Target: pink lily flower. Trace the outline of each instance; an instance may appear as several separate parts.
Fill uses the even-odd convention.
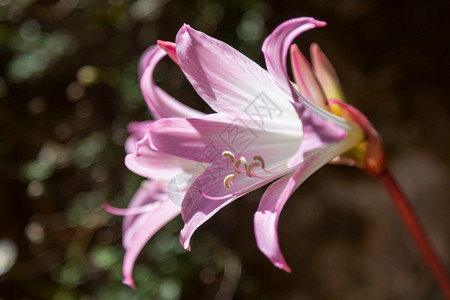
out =
[[[263,48],[268,72],[228,45],[186,25],[179,30],[175,43],[159,42],[179,66],[198,94],[217,113],[193,118],[164,118],[149,124],[145,129],[146,139],[140,142],[150,149],[192,161],[207,164],[207,168],[192,184],[184,196],[181,212],[185,225],[180,234],[180,241],[185,249],[189,249],[190,240],[195,230],[222,208],[243,195],[273,181],[262,197],[254,218],[255,232],[258,247],[278,268],[291,272],[278,246],[277,225],[282,208],[295,189],[309,176],[328,162],[358,145],[364,138],[363,129],[358,125],[330,112],[325,101],[317,104],[298,92],[288,76],[286,64],[287,53],[294,38],[306,30],[326,24],[311,18],[296,18],[283,23],[264,41]],[[159,90],[151,86],[147,86],[152,94]]]
[[[189,186],[177,185],[176,193],[169,194],[169,181],[175,177],[182,178],[193,178],[201,173],[203,169],[198,163],[153,150],[146,146],[146,129],[153,121],[133,122],[128,125],[128,129],[131,134],[124,145],[127,153],[125,160],[126,166],[135,173],[149,179],[143,182],[131,201],[128,208],[122,209],[105,204],[104,208],[112,214],[124,216],[123,227],[123,245],[126,250],[123,265],[124,283],[135,289],[135,285],[132,275],[134,265],[137,257],[147,242],[164,226],[180,214],[181,206],[177,203],[177,198],[181,199]],[[155,119],[166,117],[197,117],[203,114],[186,106],[174,99],[154,84],[152,76],[155,66],[167,53],[158,46],[152,46],[143,55],[139,64],[139,73],[141,77],[141,85],[144,96],[149,108]]]
[[[126,165],[134,172],[148,178],[135,195],[128,209],[120,209],[105,205],[108,211],[125,217],[123,228],[123,243],[126,250],[123,267],[124,283],[134,287],[132,271],[137,256],[147,241],[165,224],[181,213],[185,224],[180,234],[180,242],[187,250],[193,232],[223,207],[251,190],[273,181],[264,194],[254,218],[256,239],[259,248],[277,267],[290,272],[279,247],[277,233],[278,218],[285,203],[296,188],[317,169],[328,162],[356,166],[381,179],[390,193],[405,223],[418,247],[446,295],[450,295],[450,286],[445,269],[433,250],[419,221],[408,201],[386,167],[383,145],[380,137],[367,118],[355,108],[346,103],[334,68],[316,44],[311,47],[312,67],[292,41],[303,31],[326,24],[311,18],[298,18],[283,23],[265,40],[263,48],[269,73],[229,46],[185,25],[179,31],[176,43],[158,41],[160,48],[151,46],[143,56],[139,65],[143,94],[154,117],[161,120],[154,122],[136,122],[129,125],[131,135],[126,144]],[[180,103],[155,85],[152,78],[155,66],[165,54],[164,50],[178,64],[198,93],[217,113],[206,116]],[[190,180],[181,187],[176,185],[177,196],[182,199],[181,208],[171,196],[175,190],[168,181],[178,176],[197,179],[191,184]],[[286,71],[286,57],[290,46],[291,62],[296,85],[292,84]]]

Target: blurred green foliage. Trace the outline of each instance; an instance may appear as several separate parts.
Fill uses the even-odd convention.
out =
[[[402,154],[407,147],[435,153],[435,159],[424,158],[427,166],[448,165],[449,134],[448,86],[449,70],[448,61],[449,46],[442,43],[448,33],[449,6],[415,1],[323,1],[247,1],[87,0],[0,0],[0,168],[1,174],[0,297],[4,299],[215,299],[247,299],[440,299],[434,284],[402,229],[392,230],[386,223],[401,228],[389,206],[369,205],[368,195],[376,195],[358,171],[334,169],[320,173],[295,196],[280,223],[280,241],[294,272],[291,276],[273,267],[257,249],[253,238],[251,217],[257,205],[258,192],[225,209],[195,234],[191,253],[186,253],[178,243],[178,233],[182,226],[181,219],[176,219],[155,236],[139,257],[134,273],[138,288],[134,291],[122,284],[121,218],[109,215],[101,207],[106,202],[125,207],[142,180],[123,166],[127,122],[134,120],[151,119],[140,92],[136,65],[141,53],[158,39],[173,40],[179,27],[185,23],[225,41],[263,65],[260,47],[263,39],[276,25],[289,18],[308,15],[328,21],[329,28],[307,33],[299,43],[305,51],[312,40],[318,41],[335,63],[350,101],[366,112],[380,130],[390,152]],[[161,61],[154,78],[172,94],[194,108],[209,111],[169,59]],[[447,175],[447,169],[430,168],[430,184],[421,192],[431,199],[428,220],[445,220],[445,194],[448,190],[435,174]],[[323,189],[323,181],[340,178],[340,187]],[[434,222],[434,237],[446,236],[445,227]],[[384,274],[397,272],[393,284]]]

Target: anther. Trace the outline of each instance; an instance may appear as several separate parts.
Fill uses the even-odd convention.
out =
[[[252,172],[253,168],[260,166],[260,163],[258,162],[253,162],[249,165],[248,166],[246,172],[248,177],[254,177],[255,175],[253,171]]]
[[[258,156],[254,156],[253,159],[254,161],[258,161],[260,162],[262,170],[263,169],[265,169],[265,164],[264,160],[261,156],[257,155]]]
[[[246,171],[248,164],[245,158],[244,157],[240,157],[240,160],[243,165],[244,165],[244,168]]]
[[[227,175],[224,180],[224,186],[226,189],[230,189],[231,187],[231,180],[235,179],[237,177],[233,174],[229,174],[231,175]]]
[[[230,159],[231,163],[234,163],[235,161],[235,157],[232,152],[228,151],[224,151],[222,154],[222,157],[228,157]]]

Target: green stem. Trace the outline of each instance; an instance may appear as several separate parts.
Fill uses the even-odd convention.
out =
[[[450,299],[450,280],[446,270],[433,249],[419,220],[412,207],[401,189],[389,171],[386,169],[378,175],[381,180],[390,194],[394,203],[402,218],[413,239],[421,253],[447,298]]]

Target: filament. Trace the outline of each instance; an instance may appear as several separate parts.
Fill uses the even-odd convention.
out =
[[[225,200],[229,199],[234,196],[237,194],[235,193],[231,193],[224,196],[217,197],[206,195],[203,191],[199,190],[200,195],[207,199],[212,200]]]
[[[243,189],[244,187],[239,186],[235,184],[231,181],[230,182],[229,181],[230,185],[234,187],[239,189]]]
[[[115,215],[124,216],[141,214],[150,212],[154,210],[161,205],[158,201],[153,203],[147,204],[142,206],[127,208],[120,208],[114,207],[108,204],[107,203],[103,204],[104,209],[110,213]]]
[[[237,174],[241,174],[242,170],[240,168],[241,160],[238,160],[233,164],[232,165]]]

